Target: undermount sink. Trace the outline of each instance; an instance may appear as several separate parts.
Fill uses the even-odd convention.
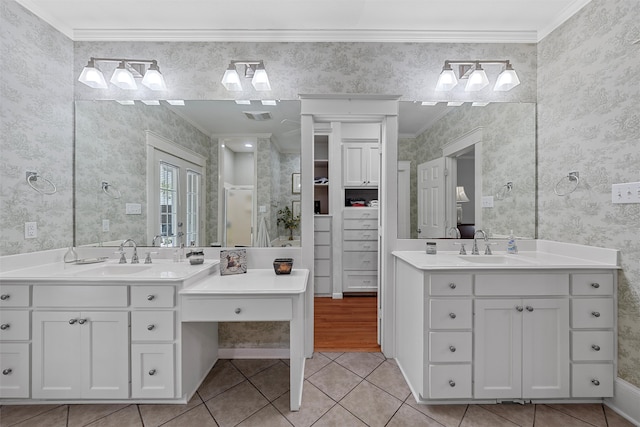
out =
[[[517,257],[518,256],[498,255],[459,255],[458,257],[466,262],[482,264],[510,265],[517,265],[528,264],[526,265],[533,263],[529,260],[525,260]]]
[[[151,266],[147,265],[114,264],[116,265],[106,265],[82,271],[72,274],[76,276],[94,276],[92,277],[101,276],[103,277],[129,275],[139,273],[151,269]]]

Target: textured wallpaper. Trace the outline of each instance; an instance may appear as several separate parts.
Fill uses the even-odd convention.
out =
[[[640,44],[631,44],[640,38],[640,3],[636,0],[593,0],[574,17],[539,43],[538,94],[538,162],[539,238],[620,249],[622,270],[619,274],[618,293],[619,376],[638,387],[640,381],[640,204],[611,204],[611,183],[640,181],[640,83],[637,76],[640,68]],[[554,194],[553,186],[570,171],[579,171],[580,182],[575,192],[563,197]]]

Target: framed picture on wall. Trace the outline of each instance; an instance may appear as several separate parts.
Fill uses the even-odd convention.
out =
[[[300,216],[301,214],[301,202],[299,201],[292,201],[292,211],[294,218]]]
[[[292,176],[292,193],[295,194],[299,194],[301,191],[301,174],[299,173],[293,173]]]

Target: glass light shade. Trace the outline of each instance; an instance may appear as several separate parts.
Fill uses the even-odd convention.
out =
[[[456,202],[459,203],[464,202],[468,202],[470,201],[467,195],[466,194],[463,186],[457,186],[456,189]]]
[[[158,91],[163,90],[167,90],[166,84],[162,75],[157,65],[152,63],[149,68],[145,73],[141,83],[145,86],[152,90]]]
[[[465,87],[465,91],[469,92],[470,91],[478,91],[482,89],[488,85],[489,81],[487,76],[485,72],[482,68],[478,66],[469,76],[467,83]]]
[[[270,91],[271,89],[270,83],[267,75],[266,71],[262,65],[258,65],[256,69],[253,77],[251,81],[254,88],[258,91]]]
[[[239,76],[233,64],[230,64],[224,74],[221,82],[225,88],[229,91],[242,91],[242,87],[241,85]]]
[[[454,71],[450,67],[443,69],[438,79],[435,90],[438,91],[448,91],[454,88],[458,83],[458,81]]]
[[[521,83],[515,71],[509,65],[498,77],[496,83],[494,87],[494,91],[506,91],[510,90]]]
[[[84,67],[82,72],[78,79],[82,83],[93,88],[103,89],[107,89],[107,84],[103,74],[95,65],[94,61],[90,60],[87,66]]]
[[[137,89],[137,85],[133,76],[131,72],[126,69],[124,62],[121,62],[119,66],[115,69],[113,74],[110,80],[110,82],[122,89],[129,90],[133,90]]]

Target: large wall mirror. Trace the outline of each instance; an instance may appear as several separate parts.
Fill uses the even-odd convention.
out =
[[[75,242],[77,246],[89,245],[116,246],[129,237],[140,246],[271,246],[295,246],[300,244],[300,222],[277,220],[300,205],[300,191],[293,186],[300,173],[300,101],[278,101],[268,105],[255,100],[244,104],[233,101],[185,101],[183,105],[171,105],[164,100],[152,106],[139,101],[128,103],[106,101],[77,101],[75,107]],[[285,229],[284,223],[294,226]]]
[[[412,102],[400,102],[399,113],[400,136],[398,144],[399,177],[398,238],[452,238],[457,228],[463,238],[472,238],[474,230],[482,229],[494,237],[505,237],[513,230],[514,235],[523,238],[536,238],[536,204],[536,106],[532,103],[490,103],[486,105],[473,105],[466,103],[460,106],[447,106],[445,102],[434,105]]]

